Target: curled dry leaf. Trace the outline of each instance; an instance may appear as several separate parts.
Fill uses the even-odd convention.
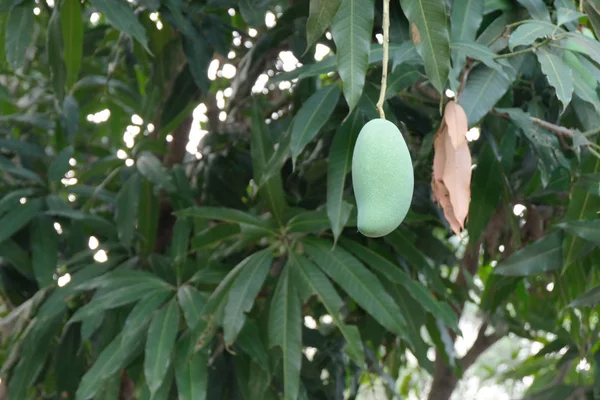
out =
[[[460,236],[460,232],[464,229],[464,223],[468,213],[470,200],[471,156],[466,137],[468,126],[467,117],[462,107],[457,102],[449,102],[446,106],[442,123],[435,136],[434,143],[434,157],[432,187],[434,196],[442,208],[445,216],[453,231]]]

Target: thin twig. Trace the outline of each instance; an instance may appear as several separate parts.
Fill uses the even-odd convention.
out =
[[[389,18],[389,0],[383,0],[383,44],[382,42],[383,50],[382,75],[381,83],[381,87],[379,99],[377,103],[377,108],[379,112],[381,119],[385,119],[385,115],[384,111],[383,106],[385,99],[385,95],[387,87],[387,75],[389,59],[389,27],[390,23]]]
[[[456,94],[456,102],[458,102],[466,84],[467,79],[470,72],[473,67],[474,63],[472,59],[469,58],[463,70],[461,77],[460,85],[459,86],[458,91]]]

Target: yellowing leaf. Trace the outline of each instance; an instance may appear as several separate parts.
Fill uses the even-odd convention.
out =
[[[435,153],[433,167],[433,175],[432,188],[435,198],[442,208],[445,216],[453,231],[459,236],[467,216],[470,202],[471,158],[470,152],[466,138],[468,123],[467,117],[463,109],[458,103],[450,102],[446,106],[442,123],[434,139],[434,149]]]

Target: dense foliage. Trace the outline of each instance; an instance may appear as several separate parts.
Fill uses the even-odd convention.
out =
[[[0,14],[0,399],[355,399],[361,386],[380,381],[390,398],[449,399],[463,375],[487,349],[506,336],[539,342],[541,350],[519,363],[492,368],[489,376],[498,382],[534,377],[524,396],[528,399],[591,399],[600,395],[600,248],[600,149],[597,139],[600,123],[600,0],[400,0],[391,2],[390,58],[385,107],[386,117],[401,129],[409,146],[415,171],[415,191],[410,212],[400,228],[381,239],[368,239],[358,233],[350,172],[353,144],[362,126],[377,114],[383,55],[381,43],[382,2],[370,0],[88,0],[2,0]],[[441,207],[432,198],[433,145],[445,105],[454,97],[467,114],[473,167],[466,229],[456,236]],[[456,350],[462,335],[458,324],[468,307],[477,309],[478,331],[470,349]]]

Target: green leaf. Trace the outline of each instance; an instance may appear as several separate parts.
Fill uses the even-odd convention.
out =
[[[145,330],[139,329],[131,340],[132,346],[125,347],[121,346],[122,338],[123,333],[118,334],[102,352],[91,367],[83,377],[77,390],[76,399],[87,400],[93,398],[99,391],[105,387],[106,381],[117,373],[124,365],[127,360],[139,347],[140,340],[144,338]]]
[[[500,145],[500,154],[501,160],[500,161],[489,143],[484,143],[477,160],[477,166],[473,172],[471,200],[469,207],[469,215],[467,227],[471,240],[478,240],[494,213],[501,198],[506,178],[501,161],[510,161],[515,150],[516,140],[516,135],[509,134],[504,136]]]
[[[582,295],[569,304],[572,307],[593,307],[600,304],[600,285],[593,288]]]
[[[564,111],[570,102],[573,94],[573,81],[571,69],[567,66],[561,58],[542,47],[537,50],[536,54],[542,70],[546,77],[549,83],[555,90],[557,98],[561,101]]]
[[[276,149],[262,170],[261,178],[257,185],[261,187],[272,177],[281,173],[281,169],[287,159],[289,158],[290,152],[289,146],[290,146],[291,135],[289,130],[288,130],[282,134],[282,135]]]
[[[459,334],[458,322],[457,315],[448,304],[436,301],[423,285],[417,282],[399,267],[380,254],[367,247],[361,245],[353,241],[342,239],[341,244],[362,261],[385,277],[385,279],[391,282],[402,285],[410,295],[424,308],[431,313],[435,318],[439,319]]]
[[[140,334],[145,334],[148,330],[148,326],[154,314],[172,295],[171,293],[165,292],[159,292],[143,297],[134,307],[129,314],[126,320],[121,333],[121,347],[124,350],[136,344],[135,342],[139,339]]]
[[[52,12],[51,17],[48,23],[46,41],[48,60],[54,90],[59,100],[63,99],[65,91],[65,85],[67,77],[67,71],[63,59],[63,36],[61,30],[60,9],[56,6]]]
[[[558,227],[564,230],[573,236],[577,236],[585,240],[595,243],[600,244],[600,221],[596,219],[597,220],[579,220],[560,223],[556,225]]]
[[[139,280],[133,282],[129,279],[119,280],[114,280],[115,287],[109,287],[98,291],[89,303],[79,309],[71,318],[69,322],[72,323],[103,311],[135,302],[145,297],[150,294],[170,293],[172,290],[167,283],[158,279],[143,279],[139,274]],[[131,275],[132,278],[136,275]]]
[[[486,66],[479,66],[474,68],[469,75],[469,77],[459,101],[468,117],[469,126],[472,126],[488,113],[488,112],[507,91],[515,79],[522,60],[520,57],[516,62],[514,57],[510,63],[512,67],[505,67],[503,74]]]
[[[261,333],[256,322],[248,320],[237,339],[236,346],[238,346],[256,362],[264,370],[268,372],[270,368],[268,354],[261,338]]]
[[[224,316],[223,327],[225,343],[229,346],[234,343],[246,320],[246,313],[250,312],[254,304],[254,302],[270,270],[273,259],[272,249],[268,248],[250,255],[243,260],[244,266],[232,285],[229,294]]]
[[[567,222],[575,221],[592,220],[598,217],[597,213],[600,208],[600,197],[592,195],[587,189],[573,184],[569,194],[569,201],[567,211],[564,220]],[[577,269],[579,268],[574,261],[578,259],[585,246],[585,242],[581,239],[573,236],[568,236],[565,240],[563,247],[564,264],[563,273],[572,266]],[[583,174],[595,174],[600,173],[600,160],[592,155],[588,155],[583,160],[579,172]]]
[[[148,254],[152,252],[155,246],[158,227],[158,220],[160,208],[158,198],[154,191],[151,183],[147,181],[142,181],[140,191],[138,214],[138,231],[144,240],[142,243],[141,250],[143,254]]]
[[[210,245],[239,235],[241,231],[239,226],[228,224],[218,224],[201,231],[192,238],[191,247],[192,250],[197,250]]]
[[[573,9],[566,8],[562,7],[558,7],[556,11],[557,11],[557,25],[563,25],[572,21],[576,21],[580,18],[585,16],[585,14],[580,13]],[[585,3],[584,8],[585,10]],[[589,16],[589,12],[588,13]]]
[[[168,192],[176,192],[176,188],[173,182],[173,180],[167,169],[163,166],[159,159],[150,152],[144,152],[139,155],[135,165],[140,173],[149,181],[155,185],[165,189]]]
[[[477,31],[483,19],[484,5],[485,1],[475,0],[455,0],[452,5],[450,21],[451,29],[451,38],[452,42],[465,41],[471,41],[475,39]]]
[[[197,289],[189,285],[183,285],[178,289],[177,294],[178,301],[183,313],[186,322],[190,329],[194,329],[194,328],[200,319],[203,308],[205,304],[205,298]]]
[[[27,50],[32,40],[34,31],[34,15],[31,6],[29,4],[14,7],[9,11],[5,25],[5,51],[6,59],[10,67],[15,70],[21,67],[25,62]]]
[[[56,156],[51,163],[48,168],[48,178],[50,182],[59,182],[65,175],[70,168],[69,161],[73,155],[73,148],[69,146],[61,150]]]
[[[583,3],[583,10],[587,15],[590,22],[596,34],[596,37],[600,38],[600,0],[584,0]],[[585,15],[580,14],[581,17]]]
[[[541,21],[528,20],[524,23],[519,25],[511,34],[509,40],[509,49],[512,51],[515,47],[523,45],[529,45],[535,42],[537,39],[552,35],[554,32],[563,31],[559,29],[554,25],[550,23]]]
[[[33,222],[31,236],[32,265],[35,276],[38,283],[39,287],[45,287],[54,283],[53,275],[56,273],[59,241],[59,238],[54,227],[53,221],[49,218],[44,216],[38,216]]]
[[[542,238],[528,245],[515,253],[505,260],[500,263],[493,269],[493,273],[506,276],[525,276],[532,275],[559,269],[562,265],[562,241],[563,237],[561,232],[557,231],[548,234]]]
[[[582,34],[569,32],[561,35],[561,36],[566,38],[563,42],[565,47],[569,48],[569,49],[583,54],[595,61],[596,63],[600,63],[600,42],[589,38]]]
[[[243,211],[222,207],[193,207],[182,210],[176,211],[175,214],[181,217],[189,217],[212,220],[218,220],[230,223],[236,223],[242,225],[247,225],[257,229],[266,233],[272,233],[268,225],[265,221]]]
[[[123,2],[119,0],[90,0],[93,6],[99,10],[106,18],[111,25],[118,30],[126,33],[138,41],[149,52],[145,30],[135,14],[127,2]]]
[[[7,239],[0,243],[0,252],[4,261],[9,263],[22,275],[27,278],[33,278],[33,271],[30,259],[26,251],[24,250],[18,245],[13,241]]]
[[[386,99],[394,96],[403,91],[412,85],[417,82],[421,75],[418,69],[413,66],[406,64],[402,64],[397,68],[388,76],[388,80],[386,94]]]
[[[288,221],[287,230],[291,233],[298,233],[317,232],[330,228],[330,223],[324,209],[314,211],[305,211],[298,214]]]
[[[346,350],[348,354],[359,366],[363,365],[365,357],[359,332],[356,326],[346,325],[343,321],[341,313],[341,309],[344,304],[341,298],[327,277],[309,260],[301,255],[290,253],[290,259],[293,266],[293,271],[299,279],[303,280],[310,289],[311,293],[316,294],[323,305],[346,340],[348,346]]]
[[[390,54],[394,54],[393,57],[392,71],[395,71],[398,66],[405,63],[410,64],[418,64],[422,65],[422,60],[414,45],[411,41],[406,41],[394,52]]]
[[[427,75],[438,92],[443,93],[449,73],[450,65],[450,56],[449,35],[447,23],[447,17],[448,13],[445,6],[445,2],[438,1],[432,2],[424,0],[399,0],[403,11],[411,24],[412,40],[417,50],[422,57]]]
[[[207,92],[210,87],[210,80],[208,80],[207,72],[213,55],[213,50],[210,44],[203,34],[195,29],[190,35],[186,35],[184,39],[184,51],[188,60],[190,72],[198,88],[203,92]]]
[[[11,374],[11,378],[8,382],[8,396],[12,399],[25,399],[29,397],[27,393],[34,385],[38,376],[43,368],[46,364],[46,359],[51,348],[48,344],[48,339],[53,338],[61,326],[63,314],[60,313],[49,319],[38,319],[25,337],[22,342],[18,362]]]
[[[301,303],[290,275],[291,266],[289,262],[283,269],[276,288],[272,298],[269,314],[268,334],[269,338],[269,347],[279,346],[283,354],[283,362],[284,400],[296,400],[298,396],[300,383],[300,372],[302,361],[302,318]]]
[[[559,166],[568,167],[568,162],[562,152],[558,139],[554,133],[549,132],[531,121],[529,114],[524,112],[519,108],[503,109],[498,108],[497,112],[504,112],[508,114],[513,122],[519,127],[524,135],[532,145],[534,151],[538,158],[538,163],[543,186],[548,185],[552,174]]]
[[[547,6],[543,0],[517,0],[520,4],[528,10],[530,15],[535,19],[544,21],[551,22],[550,15]]]
[[[148,386],[152,394],[156,392],[162,384],[171,361],[171,354],[173,351],[178,330],[179,320],[179,308],[176,300],[172,300],[155,314],[149,327],[145,350],[144,369],[144,375]]]
[[[352,205],[343,200],[346,177],[351,167],[352,154],[355,143],[364,121],[362,114],[356,111],[348,120],[344,122],[336,132],[330,148],[328,164],[327,179],[327,216],[329,220],[334,237],[334,243],[336,242],[350,216]]]
[[[66,85],[69,89],[77,80],[82,62],[83,46],[83,20],[81,4],[79,0],[65,0],[61,6],[61,12],[60,16],[62,32],[64,57],[67,73]]]
[[[307,49],[309,49],[323,34],[330,25],[332,20],[340,6],[341,0],[311,0],[310,2],[308,19],[306,25]]]
[[[260,182],[264,171],[273,153],[273,144],[270,139],[270,133],[257,103],[255,101],[252,106],[252,138],[251,150],[253,173],[255,182]],[[274,216],[280,227],[283,223],[283,215],[285,207],[285,195],[281,175],[277,173],[271,177],[260,187],[259,192],[261,196]]]
[[[470,58],[483,62],[487,66],[493,69],[506,76],[502,66],[494,60],[495,54],[489,50],[489,48],[473,41],[456,41],[451,43],[451,49],[458,51]]]
[[[343,91],[351,113],[360,99],[365,83],[365,76],[368,65],[368,58],[373,28],[374,10],[373,0],[342,0],[339,9],[332,22],[331,31],[337,50],[337,61],[338,71],[343,83]]]
[[[246,22],[251,26],[260,26],[264,24],[264,17],[267,10],[272,0],[239,0],[238,7],[239,5],[240,12]]]
[[[139,205],[140,189],[140,180],[138,174],[132,174],[129,178],[123,185],[116,198],[115,219],[119,239],[124,246],[129,246],[133,240]]]
[[[76,99],[71,95],[69,95],[64,98],[61,117],[61,123],[64,127],[67,140],[67,143],[73,143],[75,139],[77,132],[79,128],[79,106]]]
[[[351,296],[359,305],[388,330],[404,337],[406,332],[406,323],[400,310],[391,297],[385,290],[375,275],[368,270],[355,258],[349,253],[339,247],[331,248],[331,244],[319,239],[312,238],[303,240],[306,251],[316,264]]]
[[[20,204],[0,218],[0,243],[9,238],[25,226],[36,216],[43,206],[43,201],[40,199],[30,199],[24,204]]]
[[[305,102],[297,113],[292,123],[291,133],[290,148],[294,165],[298,156],[304,148],[317,134],[330,117],[334,110],[339,98],[340,91],[338,86],[334,84],[326,87],[316,92]]]
[[[189,359],[183,350],[176,353],[175,374],[178,395],[180,400],[205,400],[207,395],[208,379],[208,353],[201,351],[195,352]]]

